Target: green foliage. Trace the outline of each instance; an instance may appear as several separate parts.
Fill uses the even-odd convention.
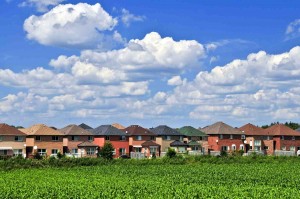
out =
[[[36,160],[25,161],[32,164],[40,164],[42,168],[18,169],[7,171],[0,170],[0,198],[106,198],[165,198],[169,199],[174,198],[299,198],[300,190],[300,159],[291,157],[262,157],[258,156],[256,160],[246,157],[238,157],[218,158],[210,156],[189,156],[185,157],[181,156],[179,160],[193,160],[199,163],[187,164],[166,164],[162,161],[173,161],[180,156],[170,159],[140,160],[125,160],[107,161],[98,158],[92,159],[83,158],[81,159],[53,159],[53,164],[72,162],[87,164],[97,162],[103,165],[88,167],[78,166],[71,169],[66,167],[58,168],[48,168],[43,165],[47,160],[38,161]],[[0,163],[6,162],[10,164],[16,160],[11,159]],[[241,164],[244,160],[246,164]]]
[[[112,160],[113,158],[113,151],[115,150],[113,146],[110,142],[105,142],[104,146],[100,149],[99,153],[100,157],[101,157],[108,160]]]
[[[41,153],[36,152],[36,154],[35,152],[33,158],[39,160],[41,160],[43,157],[39,154]]]
[[[168,148],[168,150],[166,154],[166,157],[170,158],[174,158],[176,155],[176,151],[174,149],[170,148]]]
[[[220,156],[223,157],[227,157],[228,155],[227,151],[222,150],[220,153]]]
[[[289,127],[290,128],[294,130],[300,128],[300,124],[298,123],[293,122],[289,121],[291,122],[285,122],[284,125]],[[274,125],[279,124],[281,123],[277,122],[273,122],[269,125],[264,125],[260,127],[264,129],[265,129]]]
[[[59,151],[58,150],[57,157],[59,159],[66,157],[65,156],[64,154],[63,154]]]

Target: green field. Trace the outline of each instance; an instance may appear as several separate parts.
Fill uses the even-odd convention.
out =
[[[283,161],[265,162],[261,163],[257,162],[244,164],[238,163],[226,163],[214,164],[201,162],[177,165],[163,164],[131,164],[119,164],[78,167],[69,168],[65,167],[57,168],[46,168],[16,169],[8,171],[1,171],[0,194],[0,198],[300,198],[300,165],[298,160],[295,165],[288,161]]]

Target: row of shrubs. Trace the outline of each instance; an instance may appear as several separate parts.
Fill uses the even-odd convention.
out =
[[[241,164],[262,163],[284,163],[282,162],[291,163],[300,163],[300,158],[296,157],[276,156],[259,156],[255,154],[248,156],[234,156],[230,155],[226,156],[212,156],[206,155],[202,156],[180,155],[176,154],[173,156],[166,156],[162,158],[144,159],[106,159],[101,157],[97,158],[71,158],[63,157],[59,159],[52,157],[45,159],[37,160],[39,159],[25,159],[22,157],[15,157],[5,160],[0,160],[0,169],[5,170],[15,169],[38,168],[61,167],[93,166],[108,165],[163,165],[170,164],[174,165],[179,164],[181,165],[186,164],[202,164],[206,163],[215,164]]]

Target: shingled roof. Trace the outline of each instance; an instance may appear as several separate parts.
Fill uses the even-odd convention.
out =
[[[177,140],[175,141],[171,143],[170,142],[170,146],[188,146],[188,144],[181,142]]]
[[[156,146],[160,146],[160,145],[152,141],[147,141],[143,143],[142,142],[141,146],[144,147]]]
[[[90,131],[95,135],[99,135],[108,136],[113,135],[126,136],[126,133],[115,127],[111,125],[102,125]]]
[[[6,124],[2,123],[0,125],[0,135],[6,135],[21,136],[25,136],[27,135],[16,128]]]
[[[85,141],[77,145],[79,147],[100,147],[92,142],[88,141],[87,141]]]
[[[83,123],[79,125],[78,126],[86,130],[93,129],[93,128],[84,123]]]
[[[130,136],[141,135],[156,136],[156,134],[155,134],[148,129],[142,127],[138,125],[132,125],[122,130],[124,132],[128,135]]]
[[[190,146],[201,146],[201,144],[194,140],[191,141],[187,144]]]
[[[149,130],[159,136],[166,136],[164,135],[171,136],[180,136],[184,135],[182,134],[176,130],[168,126],[164,125],[159,125],[161,126],[158,126],[154,128],[150,128]]]
[[[249,135],[267,135],[268,133],[263,129],[252,124],[249,123],[239,128],[239,130],[240,130],[244,133],[242,134]]]
[[[92,133],[86,130],[81,127],[74,124],[70,124],[72,125],[69,125],[63,128],[58,130],[60,132],[66,135],[93,135]]]
[[[122,125],[117,123],[113,123],[115,124],[112,124],[112,126],[116,127],[116,128],[121,130],[126,128]]]
[[[63,136],[64,134],[47,126],[43,124],[37,124],[35,125],[34,125],[28,128],[23,129],[19,129],[19,130],[28,135],[41,135],[58,136]]]
[[[209,135],[213,135],[228,134],[236,134],[241,135],[243,134],[242,131],[236,128],[234,128],[222,122],[218,122],[216,123],[215,123],[202,129],[201,130],[207,134]]]
[[[283,124],[278,124],[274,125],[264,130],[268,133],[268,134],[276,136],[300,136],[300,133],[299,132],[292,129],[288,127]]]
[[[180,133],[184,135],[193,137],[194,136],[201,137],[205,137],[209,136],[207,135],[203,132],[202,131],[195,128],[191,126],[185,126],[177,130],[180,132]]]

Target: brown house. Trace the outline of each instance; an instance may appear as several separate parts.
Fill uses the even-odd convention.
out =
[[[26,140],[26,134],[20,131],[14,127],[2,123],[1,125],[0,123],[0,156],[14,156],[21,155],[25,157],[26,151],[25,149],[26,145],[25,146]]]
[[[222,122],[218,122],[214,124],[206,127],[200,130],[202,131],[208,135],[209,135],[208,139],[209,151],[218,151],[216,152],[225,151],[230,152],[240,150],[245,150],[244,139],[245,141],[246,137],[241,130],[232,127]]]
[[[72,124],[74,125],[69,125],[63,128],[58,130],[60,132],[64,134],[63,143],[63,153],[71,156],[78,157],[96,157],[97,155],[98,144],[93,143],[94,138],[92,133],[86,130],[79,126]]]
[[[157,143],[155,143],[156,134],[155,134],[148,129],[142,127],[138,125],[132,125],[122,130],[124,132],[129,136],[129,151],[132,152],[141,153],[145,154],[146,157],[150,157],[154,152],[158,157],[160,153],[160,146],[158,147]],[[142,147],[144,142],[146,147]],[[151,142],[146,142],[148,141],[153,141]],[[150,144],[153,143],[152,145]]]
[[[38,124],[24,129],[20,129],[23,133],[27,134],[26,141],[26,157],[33,157],[34,153],[38,153],[42,156],[56,156],[58,152],[63,152],[63,140],[64,134],[58,131],[43,124]]]

